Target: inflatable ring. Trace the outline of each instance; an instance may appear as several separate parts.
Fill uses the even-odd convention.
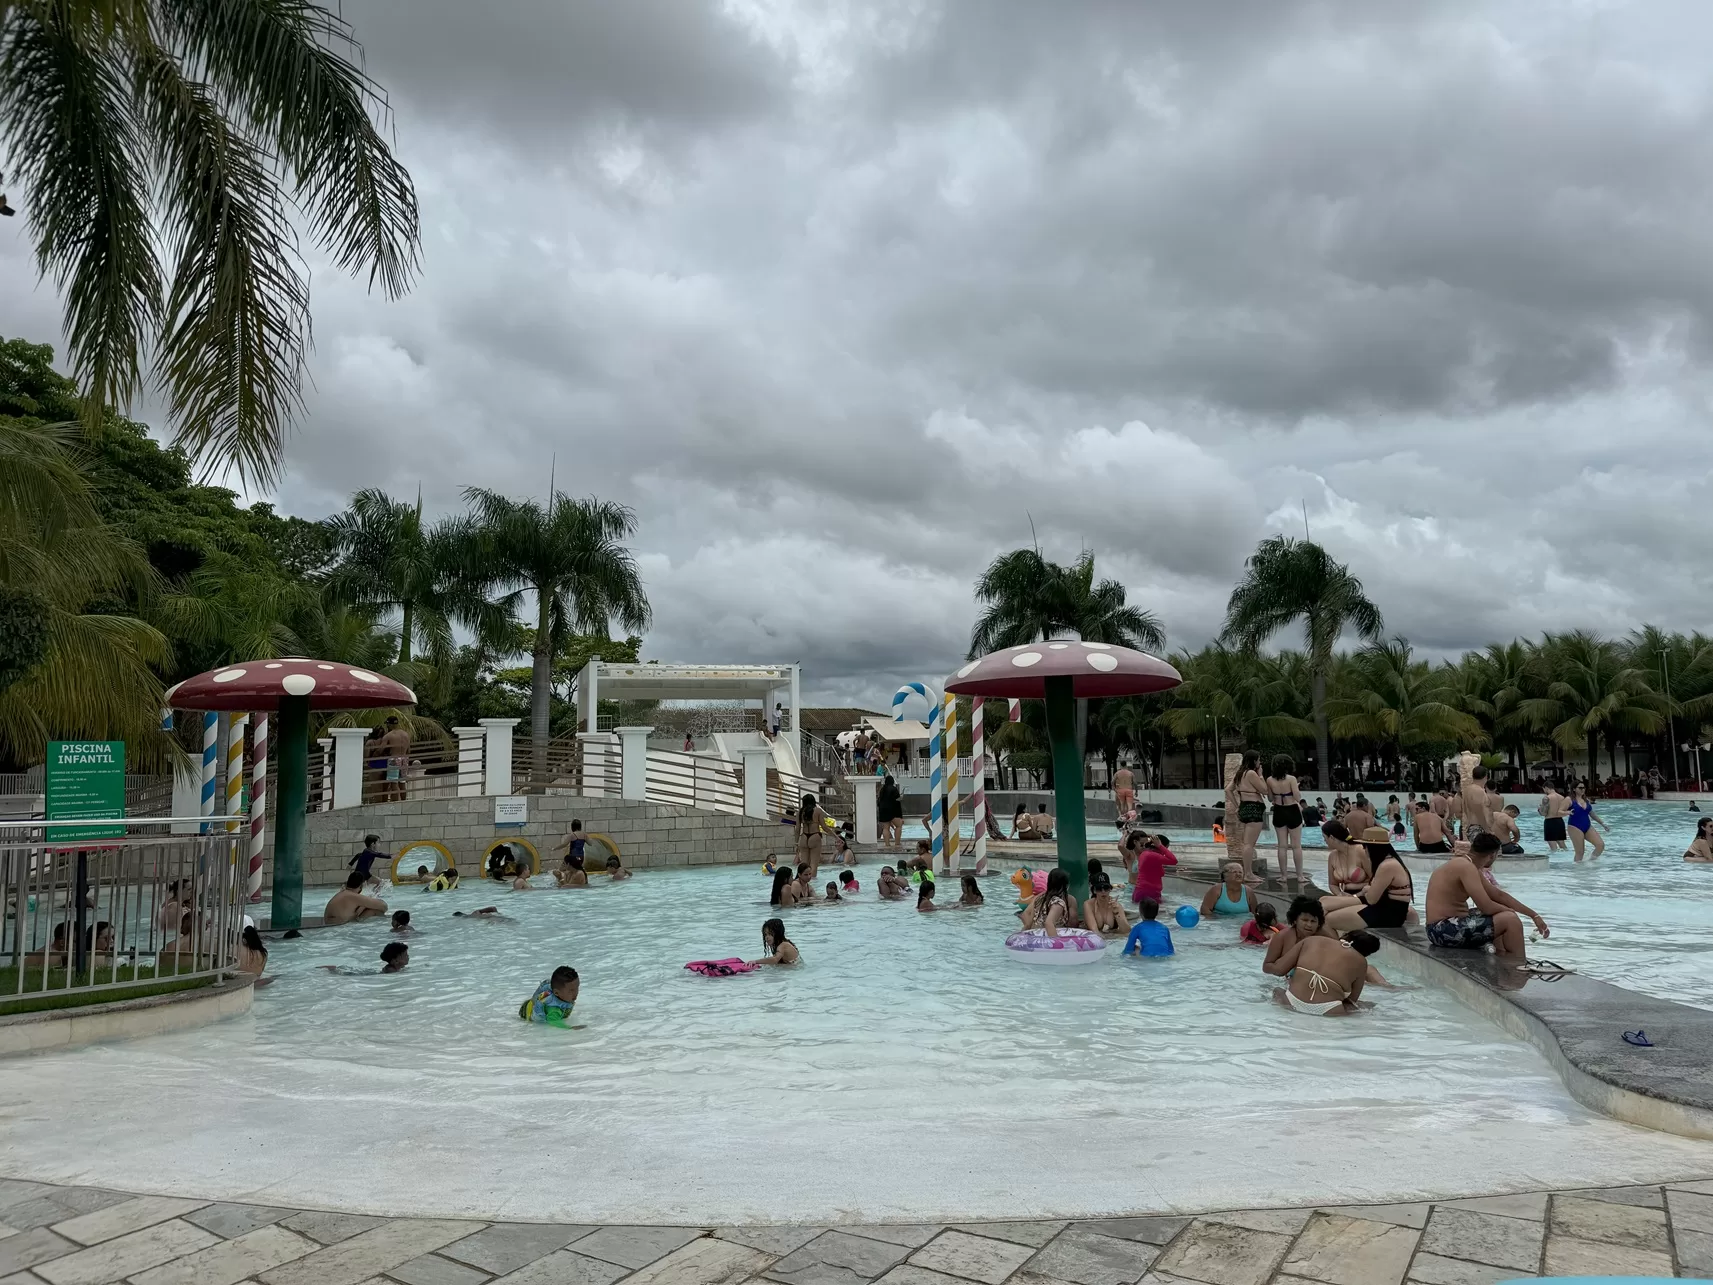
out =
[[[486,874],[488,857],[497,848],[503,845],[520,846],[526,850],[532,859],[532,876],[541,874],[540,856],[533,844],[529,840],[519,837],[500,837],[493,840],[483,851],[479,868]]]
[[[1103,958],[1106,942],[1098,933],[1080,929],[1063,929],[1052,937],[1043,929],[1027,929],[1010,934],[1004,941],[1005,951],[1012,958],[1029,964],[1050,965],[1075,965],[1097,963]]]
[[[399,866],[410,853],[423,849],[430,849],[436,853],[441,864],[440,870],[456,869],[455,859],[445,845],[433,840],[414,840],[402,846],[393,859],[390,870],[390,880],[393,885],[422,882],[413,875],[402,879],[399,874]],[[415,864],[422,864],[418,859]]]

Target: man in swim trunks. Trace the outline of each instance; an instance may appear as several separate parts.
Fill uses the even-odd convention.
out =
[[[1537,913],[1483,877],[1483,870],[1490,870],[1501,846],[1497,835],[1489,832],[1475,836],[1467,855],[1457,854],[1433,872],[1426,890],[1425,917],[1430,944],[1441,949],[1478,949],[1491,943],[1496,954],[1524,958],[1523,916],[1529,918],[1542,939],[1550,936],[1549,926]]]
[[[1490,813],[1490,819],[1501,840],[1501,853],[1505,855],[1520,855],[1524,853],[1517,821],[1519,810],[1515,805],[1503,805]]]
[[[1418,800],[1412,817],[1415,833],[1415,850],[1419,853],[1448,853],[1452,850],[1446,836],[1446,826],[1443,817],[1433,811],[1429,803]]]
[[[379,740],[377,750],[385,759],[384,782],[381,794],[381,801],[402,801],[406,798],[405,769],[408,764],[411,742],[410,733],[400,725],[398,716],[388,716],[385,722],[386,731]]]
[[[1128,766],[1121,766],[1111,779],[1117,815],[1122,818],[1133,809],[1135,796],[1133,773]]]
[[[343,888],[335,892],[324,910],[324,923],[330,926],[343,924],[386,913],[388,908],[384,901],[361,894],[366,878],[354,870],[348,877]]]
[[[1289,986],[1274,990],[1274,1001],[1301,1013],[1326,1016],[1342,1016],[1355,1012],[1368,970],[1368,960],[1379,948],[1379,940],[1367,931],[1356,931],[1343,940],[1322,936],[1305,937],[1285,950],[1278,961],[1281,971],[1290,973]]]
[[[1565,820],[1571,801],[1549,781],[1545,786],[1539,811],[1543,819],[1543,837],[1550,851],[1566,851],[1568,843]]]
[[[1489,815],[1488,794],[1486,783],[1487,772],[1485,767],[1477,765],[1472,771],[1470,778],[1462,783],[1459,795],[1459,804],[1462,821],[1462,838],[1472,839],[1477,833],[1490,830],[1492,825]]]

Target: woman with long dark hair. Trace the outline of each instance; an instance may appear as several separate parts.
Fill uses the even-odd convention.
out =
[[[1372,867],[1372,875],[1358,894],[1352,897],[1330,897],[1322,899],[1326,927],[1339,934],[1361,929],[1401,927],[1407,920],[1413,904],[1413,882],[1403,858],[1392,846],[1389,833],[1384,827],[1374,826],[1362,832],[1360,840]]]
[[[877,797],[877,821],[880,842],[891,848],[896,849],[902,846],[902,828],[904,812],[900,788],[890,773],[884,775]]]
[[[1079,927],[1077,904],[1070,894],[1068,874],[1062,869],[1056,868],[1049,872],[1045,891],[1033,899],[1023,912],[1022,925],[1025,929],[1044,929],[1051,935],[1062,929]]]
[[[1701,818],[1698,822],[1695,837],[1684,854],[1684,861],[1692,863],[1713,863],[1713,816]]]
[[[1237,854],[1242,861],[1246,877],[1253,872],[1257,841],[1266,823],[1266,805],[1267,786],[1260,770],[1260,754],[1255,751],[1247,751],[1243,756],[1233,784],[1233,793],[1237,802]]]
[[[769,904],[777,907],[782,906],[787,907],[796,905],[798,900],[795,879],[795,869],[787,862],[781,862],[775,870]]]
[[[821,856],[822,835],[827,816],[812,793],[804,793],[801,799],[797,815],[796,842],[797,860],[799,864],[807,863],[809,869],[809,876],[812,882],[818,872]]]
[[[800,962],[800,955],[796,946],[786,937],[783,921],[776,917],[765,921],[762,930],[762,941],[768,955],[750,962],[754,965],[791,965]]]

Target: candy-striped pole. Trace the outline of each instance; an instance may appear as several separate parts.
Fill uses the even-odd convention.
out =
[[[228,731],[225,815],[236,818],[243,810],[243,796],[246,734],[249,716],[241,713],[224,715]],[[241,832],[245,826],[241,820],[228,820],[225,828],[230,832]]]
[[[956,696],[947,692],[944,697],[942,724],[945,739],[944,754],[946,767],[944,845],[945,870],[951,870],[961,846],[958,823],[959,817],[959,782],[957,719]]]
[[[266,783],[268,764],[268,715],[258,712],[255,716],[251,774],[250,833],[247,898],[252,904],[261,900],[266,822]]]
[[[980,874],[985,872],[987,833],[986,829],[985,760],[983,718],[984,697],[974,696],[971,701],[971,807],[974,838],[975,872]]]
[[[921,695],[929,705],[928,721],[930,760],[930,807],[929,816],[931,869],[936,866],[943,848],[943,837],[941,808],[942,800],[942,771],[941,756],[940,705],[922,683],[911,682],[906,684],[895,693],[893,704],[894,721],[903,721],[902,706],[910,694]]]
[[[218,751],[218,716],[216,712],[204,712],[203,733],[203,753],[200,810],[200,815],[206,818],[215,814],[216,774]],[[203,834],[210,833],[211,823],[204,821],[200,828]]]
[[[1021,700],[1016,698],[1008,698],[1008,722],[1018,722],[1021,718]]]

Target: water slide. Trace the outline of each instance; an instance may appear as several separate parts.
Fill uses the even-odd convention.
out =
[[[779,772],[795,776],[802,776],[797,754],[790,738],[781,736],[771,741],[761,733],[753,732],[715,732],[711,738],[720,756],[730,762],[741,763],[744,750],[766,749],[770,753],[772,764]]]

